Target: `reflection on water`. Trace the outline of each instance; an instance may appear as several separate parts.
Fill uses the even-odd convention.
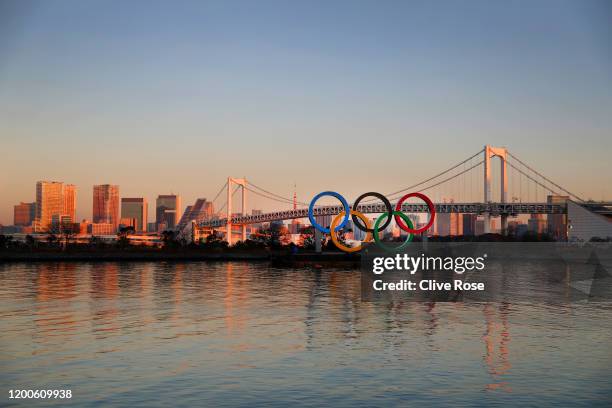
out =
[[[264,263],[44,263],[0,265],[0,361],[3,405],[16,402],[7,398],[9,388],[71,388],[74,396],[67,404],[90,405],[103,404],[152,406],[183,405],[279,405],[323,405],[365,406],[407,403],[458,405],[502,403],[521,404],[608,405],[612,394],[612,354],[610,350],[612,308],[609,303],[536,304],[474,303],[361,302],[359,271],[340,270],[275,269]],[[66,405],[66,401],[46,401],[50,404]]]

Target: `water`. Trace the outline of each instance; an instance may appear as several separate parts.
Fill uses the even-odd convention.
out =
[[[277,269],[263,263],[43,263],[0,265],[0,380],[2,395],[0,405],[159,406],[307,406],[334,405],[355,407],[389,405],[486,406],[498,403],[517,405],[610,406],[612,395],[612,305],[608,303],[529,304],[497,303],[361,303],[359,271],[344,270]],[[8,389],[72,389],[72,400],[8,400]]]

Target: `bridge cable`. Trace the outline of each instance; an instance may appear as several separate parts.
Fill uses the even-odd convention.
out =
[[[254,187],[259,190],[270,195],[286,201],[288,201],[292,204],[293,203],[293,199],[287,198],[269,191],[260,187],[249,181],[248,185]],[[307,203],[296,201],[296,203],[306,206],[308,206],[308,203]],[[253,190],[248,190],[251,191]]]
[[[559,185],[555,183],[522,161],[517,157],[512,154],[511,152],[507,151],[508,155],[518,162],[519,163],[551,184],[567,194],[579,200],[580,201],[584,202],[586,200],[584,200],[578,196],[570,192]]]
[[[293,201],[288,199],[280,198],[273,197],[252,189],[247,186],[245,189],[257,195],[270,200],[284,204],[293,204]]]
[[[481,150],[466,159],[443,171],[419,183],[409,186],[397,191],[390,193],[386,194],[387,197],[396,195],[415,188],[426,183],[435,179],[455,169],[465,163],[471,160],[480,154],[485,150],[481,148]],[[376,201],[376,198],[372,199],[367,199],[362,202]]]
[[[227,186],[227,182],[225,182],[218,192],[214,198],[211,202],[213,203],[218,199],[220,195],[226,187]]]
[[[463,171],[459,173],[449,177],[436,183],[426,187],[418,190],[420,192],[422,192],[432,188],[436,187],[461,175],[479,166],[484,163],[484,160],[481,160],[481,161]],[[390,200],[394,199],[399,198],[399,196],[397,197],[389,198]]]
[[[557,191],[553,190],[547,186],[541,183],[537,180],[516,167],[508,161],[507,164],[516,170],[522,175],[523,175],[531,180],[537,185],[541,186],[542,187],[546,190],[556,195],[560,195]],[[528,187],[528,194],[530,194],[530,190]],[[537,201],[537,197],[536,195],[536,199]]]
[[[485,150],[482,149],[466,159],[443,171],[421,182],[394,192],[386,194],[389,196],[393,196],[408,190],[413,189],[437,178],[455,169],[471,160],[483,152]],[[278,202],[292,204],[293,200],[279,195],[260,187],[250,181],[248,186],[251,186],[267,194],[268,196],[253,190],[245,186],[247,190],[265,198]],[[481,164],[482,164],[482,160],[480,163],[443,181],[442,183],[447,181],[464,173]],[[363,200],[363,203],[374,201],[377,199],[375,198]],[[307,207],[310,204],[303,202],[296,202]]]

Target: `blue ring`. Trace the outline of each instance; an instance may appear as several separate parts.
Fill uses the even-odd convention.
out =
[[[308,211],[308,216],[312,226],[318,230],[324,233],[330,233],[330,229],[322,226],[316,222],[314,216],[313,211],[315,202],[320,198],[324,196],[331,196],[337,198],[342,204],[344,208],[345,215],[342,223],[335,228],[335,231],[338,231],[346,225],[350,217],[350,208],[347,201],[343,196],[336,192],[330,191],[325,191],[318,194],[311,200]]]

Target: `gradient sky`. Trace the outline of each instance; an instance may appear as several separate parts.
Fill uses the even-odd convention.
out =
[[[290,197],[295,181],[299,199],[306,201],[322,189],[335,189],[352,198],[372,189],[386,193],[427,177],[481,149],[484,144],[503,145],[569,190],[586,197],[612,200],[612,3],[605,1],[320,1],[169,2],[72,1],[33,2],[0,0],[0,223],[11,224],[14,203],[34,200],[36,180],[57,180],[78,184],[78,218],[91,218],[92,184],[119,183],[122,196],[144,196],[152,203],[157,194],[180,193],[186,206],[197,197],[213,197],[227,176],[244,176],[263,187]],[[252,199],[254,207],[272,208]]]

